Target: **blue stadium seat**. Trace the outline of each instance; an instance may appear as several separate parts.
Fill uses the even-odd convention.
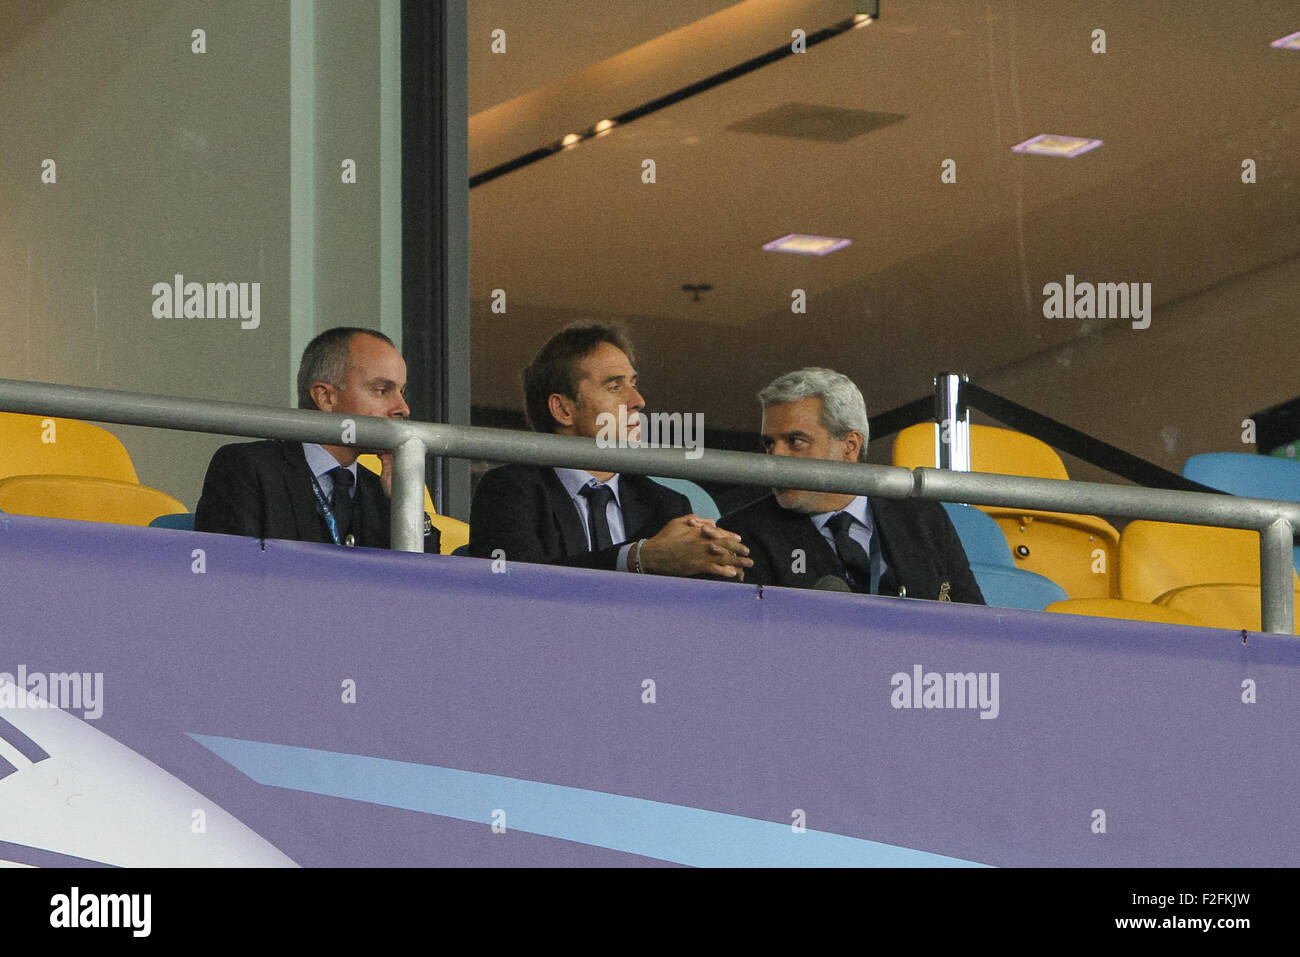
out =
[[[688,480],[655,476],[650,476],[652,480],[684,495],[689,499],[692,510],[698,516],[715,520],[721,517],[721,513],[711,496],[700,486]]]
[[[995,520],[986,513],[969,505],[943,503],[961,541],[969,562],[1013,568],[1015,564],[1006,538]]]
[[[451,555],[456,556],[469,556],[469,550],[468,543],[457,547],[450,552]]]
[[[1189,457],[1182,469],[1183,477],[1237,496],[1300,502],[1300,462],[1284,458],[1247,453],[1225,452],[1200,454]],[[1294,564],[1300,571],[1300,545],[1294,549]]]
[[[158,516],[149,523],[149,527],[154,527],[194,531],[194,517],[192,513],[175,513]]]
[[[1066,600],[1068,596],[1062,587],[1044,576],[1018,568],[972,562],[970,567],[988,605],[1025,610],[1044,611],[1049,604]]]
[[[1186,478],[1224,491],[1234,495],[1300,502],[1300,462],[1284,458],[1247,453],[1226,452],[1201,454],[1190,457],[1183,466],[1182,475]]]

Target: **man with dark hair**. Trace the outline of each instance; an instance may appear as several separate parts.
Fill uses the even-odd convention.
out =
[[[381,452],[382,476],[357,466],[358,448],[271,440],[222,446],[212,457],[195,515],[195,530],[248,536],[384,548],[390,546],[391,453]],[[321,333],[305,348],[298,372],[299,407],[342,414],[405,418],[410,414],[404,398],[407,366],[389,338],[376,330],[340,326]],[[425,552],[439,552],[440,536],[425,517]]]
[[[810,588],[819,586],[827,576],[842,580],[850,591],[982,604],[984,599],[970,569],[965,552],[943,507],[938,502],[904,499],[895,500],[807,490],[773,489],[773,494],[720,519],[720,526],[739,533],[750,547],[754,564],[745,580],[759,584]],[[778,377],[758,394],[763,410],[761,432],[767,453],[845,462],[865,461],[869,429],[864,400],[856,385],[844,375],[824,368],[807,368]]]
[[[643,476],[524,465],[506,465],[484,474],[472,502],[469,552],[477,557],[684,576],[709,574],[741,579],[750,562],[738,536],[715,527],[712,521],[692,515],[687,498]],[[621,331],[608,325],[572,325],[550,338],[523,373],[525,404],[530,425],[537,431],[594,438],[601,433],[602,421],[620,423],[622,441],[638,435],[638,413],[646,404],[638,391],[631,347]]]

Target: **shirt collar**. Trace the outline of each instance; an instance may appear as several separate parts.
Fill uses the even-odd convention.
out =
[[[303,443],[303,450],[309,468],[314,476],[319,478],[341,465],[336,458],[319,444]],[[354,461],[352,465],[346,467],[353,477],[355,483],[357,476],[358,463]]]
[[[554,471],[570,497],[576,501],[580,496],[582,487],[600,483],[586,470],[564,468],[555,467]],[[621,503],[619,491],[619,475],[615,474],[605,483],[614,493],[615,502],[621,507]]]
[[[822,530],[832,516],[841,512],[847,512],[864,525],[868,530],[873,531],[874,527],[870,511],[868,499],[866,496],[856,496],[848,505],[841,509],[811,515],[810,517],[818,530]]]

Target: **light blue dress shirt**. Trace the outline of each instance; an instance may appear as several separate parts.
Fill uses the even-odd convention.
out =
[[[874,532],[874,525],[867,496],[856,496],[845,508],[811,515],[811,520],[835,553],[838,555],[832,531],[828,527],[829,520],[840,512],[848,512],[855,520],[849,527],[849,537],[862,546],[867,555],[872,556],[870,545]],[[873,568],[873,578],[878,582],[887,567],[883,555],[883,550],[877,550],[879,568]]]
[[[309,468],[319,484],[327,502],[332,502],[333,478],[329,473],[336,468],[341,467],[337,459],[319,444],[303,443],[303,450]],[[350,496],[355,500],[357,489],[357,476],[358,464],[355,462],[350,466],[345,467],[351,472],[354,480]]]
[[[614,494],[606,508],[606,516],[612,543],[624,542],[626,535],[620,496],[619,475],[615,474],[605,483],[598,482],[588,471],[555,467],[554,471],[570,497],[578,513],[587,537],[588,549],[592,547],[589,500],[580,492],[584,486],[606,484]],[[627,570],[627,557],[633,543],[628,543],[619,550],[615,566],[617,570]]]

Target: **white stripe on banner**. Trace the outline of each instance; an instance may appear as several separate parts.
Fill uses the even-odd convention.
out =
[[[810,829],[796,831],[792,825],[573,787],[359,755],[190,733],[191,737],[260,784],[405,809],[490,825],[498,808],[507,812],[506,828],[692,866],[741,867],[977,867],[985,865],[923,851]]]

